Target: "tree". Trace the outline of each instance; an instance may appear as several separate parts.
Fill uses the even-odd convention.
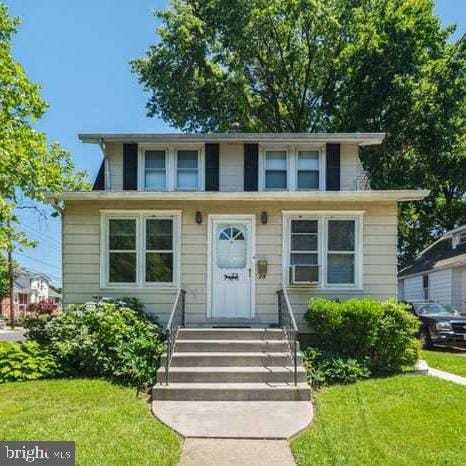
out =
[[[8,292],[8,265],[6,260],[1,254],[0,256],[0,306],[4,297],[7,296]],[[0,314],[1,316],[1,311]]]
[[[171,9],[155,13],[162,23],[158,30],[160,40],[148,50],[146,56],[132,61],[132,66],[150,96],[147,106],[148,116],[159,115],[174,126],[186,131],[220,131],[228,129],[233,121],[238,121],[244,131],[300,132],[327,131],[384,131],[388,136],[381,147],[361,151],[362,160],[375,188],[430,188],[433,194],[424,202],[401,207],[400,248],[403,260],[408,259],[444,230],[456,225],[466,217],[464,174],[465,160],[465,100],[466,93],[464,40],[448,43],[453,27],[443,29],[433,11],[433,0],[205,0],[172,0]]]
[[[19,18],[10,18],[6,5],[0,2],[0,251],[6,251],[14,245],[28,246],[32,244],[22,232],[18,231],[17,220],[14,212],[24,198],[41,203],[52,203],[51,198],[46,193],[60,193],[67,190],[84,189],[88,186],[84,182],[85,172],[76,171],[71,159],[71,155],[57,144],[48,145],[46,135],[33,129],[32,123],[42,116],[48,106],[40,99],[39,86],[29,81],[22,66],[15,61],[11,52],[11,39],[19,23]]]

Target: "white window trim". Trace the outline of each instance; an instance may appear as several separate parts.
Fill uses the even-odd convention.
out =
[[[326,191],[326,146],[318,144],[311,144],[288,146],[282,144],[268,145],[259,144],[258,181],[258,191],[264,191],[279,192],[294,191],[307,192],[322,191]],[[287,187],[285,190],[265,189],[266,152],[276,150],[286,151],[287,157]],[[319,188],[306,190],[302,189],[298,190],[297,186],[298,162],[298,151],[304,151],[306,150],[319,152]]]
[[[260,191],[283,192],[290,191],[291,183],[291,161],[290,146],[276,145],[274,146],[259,146],[259,177],[258,182]],[[269,151],[284,151],[286,154],[286,189],[274,189],[266,188],[265,184],[266,162],[266,153]]]
[[[293,191],[307,192],[320,191],[325,191],[326,171],[326,149],[325,145],[301,145],[294,148],[294,164],[292,172],[292,185]],[[299,151],[308,151],[317,151],[319,154],[319,187],[316,189],[298,189],[298,155]]]
[[[188,192],[205,191],[205,151],[204,146],[182,145],[184,146],[175,146],[173,149],[174,158],[173,181],[173,190],[178,191],[184,192]],[[183,150],[196,150],[198,153],[198,187],[195,189],[181,189],[177,187],[178,163],[178,152]]]
[[[101,217],[100,232],[100,288],[108,290],[117,289],[126,289],[131,290],[145,288],[168,289],[180,288],[181,279],[181,232],[182,224],[181,220],[182,210],[100,210]],[[173,246],[174,250],[173,263],[173,275],[174,281],[171,283],[149,282],[145,282],[145,220],[149,218],[166,219],[173,219]],[[108,243],[109,219],[136,219],[136,283],[110,283],[108,280],[109,268],[109,254]]]
[[[166,154],[166,191],[177,191],[186,192],[205,191],[205,149],[203,145],[195,144],[158,145],[146,143],[147,144],[139,144],[138,149],[138,178],[137,183],[138,191],[160,191],[149,188],[145,188],[144,184],[145,176],[145,152],[149,150],[164,150]],[[194,150],[198,151],[198,188],[194,190],[180,190],[176,188],[177,170],[177,150]]]
[[[170,152],[168,146],[152,146],[148,147],[144,147],[139,150],[138,171],[138,190],[147,191],[169,191],[170,189],[169,181],[170,163]],[[165,184],[166,188],[165,190],[161,190],[150,188],[145,188],[145,159],[146,151],[165,151]]]
[[[282,211],[283,220],[282,225],[282,282],[284,287],[291,288],[313,288],[329,290],[344,290],[363,291],[363,223],[364,211]],[[319,284],[290,284],[289,275],[291,239],[291,220],[299,220],[301,219],[318,220],[318,237],[319,255],[318,259],[319,269]],[[355,284],[331,284],[327,283],[327,258],[328,220],[355,220]]]

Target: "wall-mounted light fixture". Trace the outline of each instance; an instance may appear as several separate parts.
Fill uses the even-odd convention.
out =
[[[261,214],[261,223],[265,225],[266,224],[268,223],[268,213],[265,211],[264,210]]]
[[[202,213],[200,211],[196,211],[195,216],[195,220],[197,224],[202,224]]]

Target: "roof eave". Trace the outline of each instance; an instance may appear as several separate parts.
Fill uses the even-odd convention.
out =
[[[224,201],[265,202],[309,201],[320,202],[398,202],[422,200],[430,194],[428,190],[381,190],[377,191],[350,191],[280,192],[261,191],[257,192],[210,192],[200,191],[196,192],[168,191],[159,192],[151,191],[101,191],[67,192],[55,198],[67,201],[75,201],[100,200],[104,201],[117,200],[137,201],[152,200],[194,202]]]
[[[85,143],[89,143],[100,144],[104,142],[137,143],[160,143],[227,142],[245,142],[268,143],[278,142],[285,143],[342,143],[357,144],[361,146],[378,145],[382,143],[385,137],[385,133],[359,133],[354,133],[205,133],[187,134],[183,133],[147,134],[130,133],[124,134],[96,133],[82,133],[78,134],[79,139]]]

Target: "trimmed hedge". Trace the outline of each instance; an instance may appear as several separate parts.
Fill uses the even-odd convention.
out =
[[[314,333],[315,346],[322,351],[347,357],[359,359],[367,359],[368,368],[375,373],[395,372],[401,370],[403,366],[413,365],[416,361],[418,356],[418,344],[416,336],[419,325],[418,319],[408,311],[406,306],[390,300],[383,302],[371,298],[353,299],[341,302],[317,298],[310,301],[308,310],[305,315],[305,319]]]

